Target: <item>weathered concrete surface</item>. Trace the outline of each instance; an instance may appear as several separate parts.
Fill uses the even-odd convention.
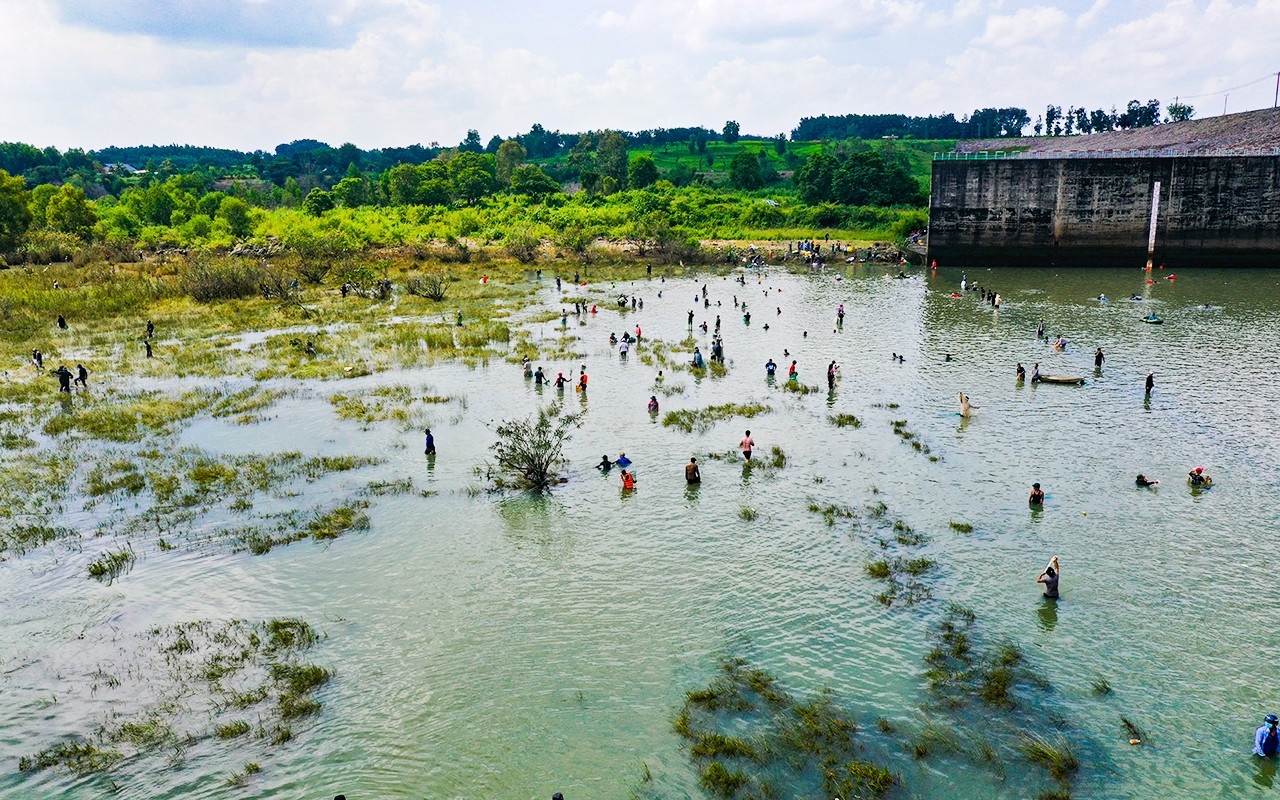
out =
[[[1146,264],[1153,185],[1161,182],[1154,262],[1173,268],[1189,266],[1280,266],[1280,156],[1129,158],[1014,158],[980,161],[935,161],[933,167],[927,258],[943,266],[988,266],[1015,265],[1140,267]]]

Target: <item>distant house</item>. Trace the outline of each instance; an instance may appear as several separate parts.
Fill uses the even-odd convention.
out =
[[[103,171],[110,174],[137,174],[145,171],[140,170],[126,163],[109,163],[103,165]]]

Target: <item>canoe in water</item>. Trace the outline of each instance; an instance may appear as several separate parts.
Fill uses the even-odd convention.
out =
[[[1084,377],[1076,376],[1042,375],[1038,378],[1038,382],[1055,384],[1078,385],[1083,385],[1085,381]]]
[[[1163,324],[1163,319],[1153,315],[1148,316],[1143,318],[1143,321],[1148,324]]]

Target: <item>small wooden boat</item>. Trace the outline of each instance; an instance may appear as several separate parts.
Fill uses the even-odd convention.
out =
[[[1164,320],[1161,318],[1153,314],[1151,314],[1144,317],[1143,321],[1148,324],[1163,324]]]
[[[1085,379],[1079,376],[1045,375],[1041,374],[1036,382],[1045,383],[1071,385],[1085,385]]]

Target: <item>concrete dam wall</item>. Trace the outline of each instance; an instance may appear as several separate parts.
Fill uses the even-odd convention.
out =
[[[1018,156],[980,160],[936,160],[933,164],[927,259],[949,267],[1017,266],[1145,266],[1155,198],[1155,264],[1173,268],[1193,266],[1280,266],[1280,154],[1241,156],[1092,157],[1053,158]]]

